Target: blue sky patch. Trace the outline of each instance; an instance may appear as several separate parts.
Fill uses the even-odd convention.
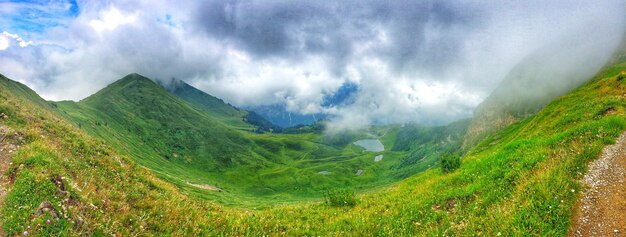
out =
[[[349,82],[344,82],[340,88],[334,93],[325,95],[321,104],[324,107],[340,106],[347,105],[354,103],[354,97],[353,95],[357,92],[359,88],[357,84],[347,81]]]
[[[75,0],[56,1],[52,0],[45,1],[31,0],[29,1],[10,1],[4,4],[9,4],[14,10],[5,18],[0,21],[0,30],[20,35],[27,40],[38,39],[45,30],[52,27],[56,27],[65,25],[67,21],[76,17],[80,14],[80,8]]]

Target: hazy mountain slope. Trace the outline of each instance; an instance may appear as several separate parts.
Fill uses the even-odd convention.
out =
[[[166,83],[161,83],[164,88],[174,95],[183,100],[206,112],[211,116],[218,119],[226,124],[238,129],[251,131],[262,132],[270,131],[275,132],[280,132],[280,128],[253,112],[252,112],[237,108],[229,104],[218,98],[208,94],[180,80],[173,79]]]
[[[596,49],[597,44],[614,44],[612,39],[608,38],[601,42],[588,42],[576,35],[570,35],[537,50],[528,56],[515,66],[503,80],[494,90],[474,111],[474,118],[468,130],[464,147],[470,147],[474,145],[489,133],[505,127],[520,119],[527,117],[535,113],[553,99],[565,94],[582,84],[599,71],[610,60],[612,51],[603,52]]]
[[[222,100],[201,91],[193,87],[185,82],[180,80],[172,79],[168,83],[163,85],[168,91],[182,99],[200,108],[201,108],[215,117],[228,118],[236,116],[240,116],[242,111],[233,106],[227,104]]]
[[[295,126],[300,125],[309,125],[327,117],[323,114],[300,114],[295,112],[291,112],[287,111],[286,105],[282,104],[275,104],[273,105],[251,106],[245,107],[248,111],[253,111],[258,114],[272,123],[281,127],[286,128]]]

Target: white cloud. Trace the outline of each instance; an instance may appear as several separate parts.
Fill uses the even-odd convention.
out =
[[[105,11],[101,12],[100,16],[96,19],[89,21],[89,25],[96,31],[100,33],[105,30],[109,30],[109,31],[113,30],[121,25],[132,23],[136,21],[136,15],[132,14],[125,14],[123,13],[115,7],[111,7],[111,8]]]
[[[5,36],[5,37],[3,37],[6,42],[6,47],[4,47],[4,49],[8,48],[9,44],[10,45],[7,38],[6,37],[11,38],[17,41],[18,45],[23,48],[33,44],[33,41],[27,41],[23,39],[23,38],[16,34],[12,34],[8,32],[5,31],[1,34]],[[3,43],[0,43],[0,47],[1,49],[1,44]]]
[[[4,50],[8,48],[10,46],[9,43],[9,39],[8,39],[4,36],[0,35],[0,50]]]

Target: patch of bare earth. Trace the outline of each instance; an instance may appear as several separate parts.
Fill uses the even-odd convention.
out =
[[[212,185],[202,184],[195,184],[187,182],[187,184],[188,184],[194,187],[206,190],[212,191],[216,191],[220,192],[222,191],[221,189],[217,187]]]
[[[19,147],[11,142],[10,134],[13,133],[11,129],[0,124],[0,207],[3,205],[4,199],[7,193],[7,189],[6,188],[9,181],[4,176],[11,162],[12,153],[16,152]],[[2,223],[0,220],[0,236],[4,236],[2,227]]]
[[[589,165],[589,170],[583,179],[582,182],[586,189],[583,194],[582,198],[578,201],[576,213],[572,228],[568,236],[626,236],[626,133],[623,133],[617,140],[615,144],[611,145],[605,147],[600,157]]]

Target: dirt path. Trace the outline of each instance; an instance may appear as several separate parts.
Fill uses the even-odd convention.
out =
[[[198,188],[211,191],[216,191],[220,192],[223,190],[216,186],[204,184],[195,184],[187,182],[187,184],[192,186]]]
[[[578,202],[578,209],[569,236],[626,236],[626,133],[623,133],[617,140],[614,145],[610,145],[605,147],[599,159],[592,162],[589,166],[589,171],[585,176],[582,182],[587,188],[582,197]]]
[[[7,192],[6,188],[6,181],[4,178],[4,174],[7,170],[9,166],[10,162],[10,152],[9,154],[10,148],[8,142],[7,135],[8,131],[0,124],[0,206],[2,206]],[[0,236],[5,236],[2,225],[2,221],[0,219]]]
[[[8,190],[6,188],[9,181],[4,176],[11,163],[11,159],[12,155],[16,152],[19,147],[18,143],[14,136],[12,136],[13,130],[7,127],[0,124],[0,206],[2,206],[6,195]],[[3,230],[2,226],[2,222],[0,220],[0,236],[5,236]]]

